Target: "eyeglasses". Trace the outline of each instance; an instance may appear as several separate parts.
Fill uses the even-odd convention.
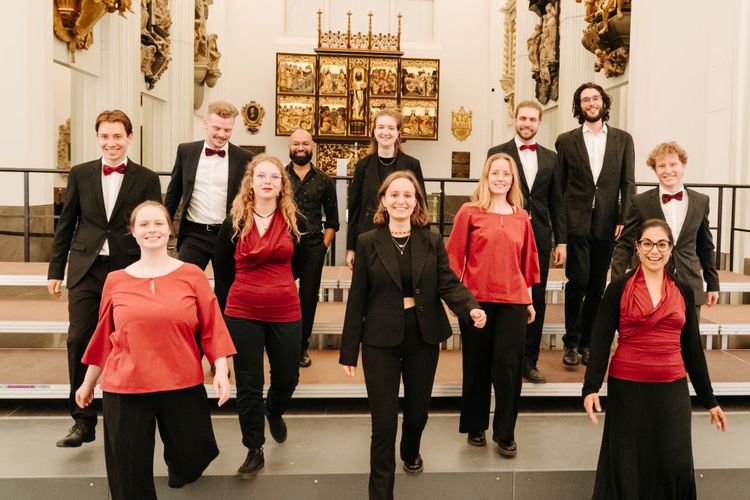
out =
[[[597,96],[599,95],[590,97],[583,98],[581,99],[581,103],[588,104],[586,103],[594,102],[598,102],[602,101],[602,100],[601,96]]]
[[[673,245],[670,241],[666,240],[659,240],[658,242],[654,242],[648,239],[643,239],[636,242],[642,250],[648,253],[655,247],[661,253],[665,253],[671,249]]]
[[[280,174],[270,174],[270,176],[267,174],[262,172],[258,172],[253,175],[254,178],[259,181],[265,181],[269,177],[271,181],[275,182],[279,182],[282,178]]]

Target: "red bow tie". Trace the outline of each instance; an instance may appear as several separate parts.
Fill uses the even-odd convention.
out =
[[[121,164],[115,167],[110,166],[105,164],[104,166],[103,164],[103,175],[108,176],[114,173],[124,174],[125,172],[126,166],[125,164]]]
[[[680,191],[676,193],[671,195],[666,193],[662,194],[662,203],[665,204],[674,199],[680,202],[683,198],[683,191]]]
[[[205,152],[206,156],[210,156],[217,155],[222,158],[224,158],[226,154],[226,150],[216,150],[209,148],[205,148]]]
[[[537,145],[535,144],[528,145],[524,144],[519,147],[520,151],[528,150],[532,152],[535,152],[537,149]]]

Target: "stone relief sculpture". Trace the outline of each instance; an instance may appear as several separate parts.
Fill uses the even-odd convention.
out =
[[[166,70],[171,59],[171,49],[170,28],[172,23],[170,14],[168,0],[141,0],[141,67],[148,89],[153,89],[156,83]]]
[[[536,13],[540,18],[527,42],[528,49],[532,72],[532,78],[536,81],[535,90],[536,99],[544,105],[551,100],[557,100],[559,89],[559,0],[531,0],[529,10]]]
[[[206,20],[209,14],[209,6],[213,4],[213,0],[195,0],[194,45],[194,81],[195,85],[194,104],[195,109],[199,109],[203,101],[203,86],[213,87],[222,74],[218,66],[219,61],[222,55],[218,48],[218,34],[208,34],[206,28]]]
[[[57,156],[57,169],[67,173],[71,167],[70,153],[71,135],[71,121],[69,117],[63,124],[58,127]]]
[[[53,7],[53,32],[58,39],[68,44],[68,49],[71,55],[71,61],[75,63],[75,50],[88,49],[93,43],[93,26],[107,13],[119,12],[120,16],[125,17],[125,10],[133,13],[132,6],[132,0],[54,0]]]
[[[630,16],[631,0],[576,0],[577,3],[585,2],[585,19],[590,24],[583,30],[582,45],[597,58],[593,68],[598,72],[603,70],[606,77],[615,77],[624,74],[629,56]]]
[[[516,48],[516,0],[507,0],[506,4],[501,10],[505,15],[504,35],[503,74],[500,84],[504,92],[504,102],[506,103],[509,117],[513,117],[515,110],[515,84],[516,80],[515,76],[516,68],[515,60]],[[537,70],[538,70],[538,44],[535,49]],[[530,58],[532,51],[531,46],[529,46],[529,50]]]

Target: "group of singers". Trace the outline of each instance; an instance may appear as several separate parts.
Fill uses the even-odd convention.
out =
[[[545,309],[545,290],[550,263],[566,264],[564,365],[585,364],[584,407],[594,423],[601,408],[598,394],[609,362],[607,411],[593,498],[695,498],[687,375],[716,427],[726,431],[726,418],[713,395],[698,332],[700,305],[717,303],[719,287],[713,241],[708,225],[709,198],[681,184],[688,156],[676,142],[659,144],[647,159],[660,187],[635,195],[633,140],[628,133],[607,125],[612,99],[599,85],[586,82],[574,92],[573,111],[581,126],[559,136],[555,152],[535,143],[543,109],[533,101],[520,102],[515,112],[515,138],[489,150],[475,193],[456,213],[449,240],[430,230],[421,163],[401,150],[402,114],[387,108],[374,112],[369,154],[357,163],[348,196],[347,265],[353,269],[339,361],[347,375],[354,376],[361,356],[372,420],[369,491],[371,499],[393,498],[400,382],[404,388],[400,457],[405,473],[418,474],[425,468],[419,446],[427,420],[440,343],[452,334],[444,304],[458,317],[462,341],[463,381],[459,429],[471,446],[485,447],[493,388],[496,400],[491,437],[502,457],[519,453],[514,433],[523,378],[537,384],[546,380],[537,367]],[[179,488],[198,479],[218,453],[203,382],[202,355],[211,363],[219,406],[230,397],[228,358],[232,356],[242,440],[249,452],[237,475],[249,478],[264,466],[265,420],[276,443],[288,438],[284,415],[299,380],[299,368],[311,365],[308,349],[325,255],[339,226],[335,183],[312,163],[313,138],[304,130],[290,136],[288,166],[269,154],[254,156],[229,142],[238,112],[229,102],[210,103],[204,121],[207,139],[180,145],[163,206],[157,175],[126,158],[133,131],[129,118],[119,110],[101,112],[94,125],[103,158],[73,167],[56,232],[48,277],[49,292],[59,297],[66,264],[70,325],[67,339],[73,426],[57,446],[76,447],[95,439],[96,413],[90,405],[96,383],[101,375],[107,474],[113,499],[156,498],[153,476],[154,430],[159,427],[170,487]],[[181,213],[177,260],[166,251],[176,213]],[[270,387],[264,400],[264,352],[270,363]],[[210,261],[216,274],[213,292],[203,271]],[[608,358],[615,330],[620,334],[612,362]],[[604,290],[610,266],[613,282]]]

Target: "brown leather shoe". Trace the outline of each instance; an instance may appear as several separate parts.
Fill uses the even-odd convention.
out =
[[[522,372],[522,376],[530,382],[535,384],[546,383],[546,379],[542,373],[534,366],[525,366]]]
[[[580,361],[578,353],[574,347],[564,347],[563,352],[564,350],[562,361],[564,365],[569,366],[578,366],[580,363]]]
[[[83,443],[95,441],[95,428],[83,423],[76,422],[69,430],[69,434],[64,438],[57,441],[56,446],[59,447],[80,447]]]

